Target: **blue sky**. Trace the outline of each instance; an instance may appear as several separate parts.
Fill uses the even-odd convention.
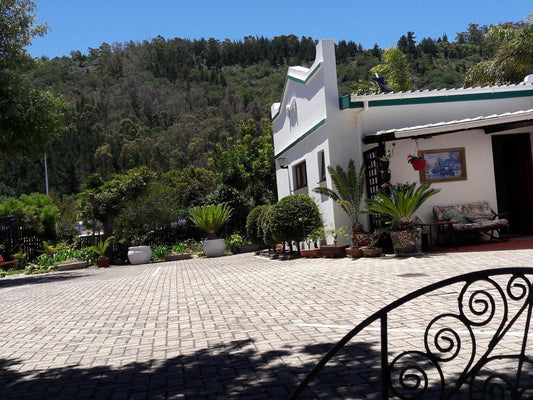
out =
[[[229,0],[223,1],[195,0],[35,0],[37,8],[36,13],[40,23],[47,22],[51,30],[43,37],[34,39],[32,46],[28,50],[32,56],[37,57],[44,55],[50,58],[69,54],[74,49],[86,54],[89,47],[98,48],[103,42],[107,43],[150,40],[160,35],[168,39],[176,37],[191,39],[209,38],[238,40],[250,35],[271,38],[278,35],[310,36],[314,39],[352,40],[370,49],[376,43],[382,48],[395,46],[399,38],[408,31],[414,31],[417,40],[427,37],[437,38],[445,32],[452,41],[458,32],[466,31],[469,23],[487,25],[510,21],[524,21],[527,14],[533,12],[533,2],[522,0],[462,0],[434,1],[430,0],[366,1],[304,1],[293,0],[247,1]]]

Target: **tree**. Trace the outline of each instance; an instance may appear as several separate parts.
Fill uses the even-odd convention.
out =
[[[385,50],[383,59],[384,63],[377,65],[371,69],[371,72],[385,78],[387,86],[391,88],[394,92],[411,90],[411,83],[409,71],[409,64],[405,55],[398,48],[390,48]],[[373,82],[359,81],[354,87],[354,94],[368,94],[381,92],[380,87]]]
[[[528,23],[524,26],[519,28],[498,26],[492,27],[485,36],[499,45],[493,60],[481,62],[469,68],[466,73],[464,82],[465,86],[504,84],[519,83],[526,76],[532,73],[533,69],[533,17],[529,14]]]
[[[35,89],[28,84],[23,77],[24,72],[36,65],[25,49],[35,36],[43,36],[48,28],[44,25],[35,24],[36,16],[32,13],[35,9],[34,1],[27,0],[1,0],[0,5],[0,152],[23,153],[27,156],[36,156],[42,154],[54,139],[58,138],[63,129],[63,113],[65,105],[59,98],[49,92]]]
[[[115,175],[111,180],[104,182],[102,178],[97,174],[92,175],[84,186],[85,191],[80,194],[80,208],[82,216],[86,220],[96,220],[101,222],[103,226],[104,238],[112,236],[114,223],[115,219],[128,200],[134,199],[143,193],[154,174],[145,167],[141,167],[129,171],[123,175]]]
[[[322,222],[320,212],[317,205],[312,198],[307,195],[301,194],[295,194],[290,196],[286,196],[268,210],[264,218],[265,230],[269,234],[278,242],[287,241],[290,246],[292,241],[296,242],[299,251],[299,242],[303,241],[308,234],[322,226]]]
[[[371,71],[380,75],[386,78],[388,86],[396,92],[401,91],[407,91],[411,90],[411,83],[409,71],[409,66],[406,56],[398,49],[394,48],[390,48],[385,50],[383,58],[385,62],[374,67]]]

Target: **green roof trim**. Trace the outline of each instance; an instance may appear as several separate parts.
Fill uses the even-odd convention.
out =
[[[339,98],[339,105],[341,110],[345,109],[354,108],[363,108],[364,106],[364,102],[351,102],[351,95],[345,95]]]
[[[394,106],[401,105],[412,105],[438,103],[485,100],[503,99],[510,98],[516,98],[533,96],[533,90],[521,90],[519,91],[509,91],[485,93],[478,93],[436,96],[395,99],[371,100],[368,101],[368,107]],[[345,96],[341,97],[339,102],[341,110],[351,108],[362,108],[364,103],[363,101],[352,102],[350,94]]]
[[[326,124],[326,119],[324,118],[318,123],[285,148],[277,154],[275,155],[275,159],[279,158],[281,156],[286,152],[294,147],[314,132],[321,127]]]
[[[309,74],[305,80],[300,79],[289,75],[290,74],[287,74],[282,93],[280,104],[280,108],[276,114],[271,118],[271,122],[272,122],[279,116],[281,109],[281,105],[283,102],[283,100],[288,82],[289,80],[300,84],[305,85],[310,81],[322,66],[322,63],[319,63]]]

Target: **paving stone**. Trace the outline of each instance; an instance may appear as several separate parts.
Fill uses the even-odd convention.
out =
[[[211,259],[197,259],[132,266],[115,266],[105,269],[92,268],[48,274],[38,279],[32,276],[10,277],[0,280],[0,301],[7,306],[0,309],[0,358],[2,398],[42,398],[46,396],[103,399],[136,398],[193,399],[227,398],[270,399],[285,398],[324,354],[354,326],[387,304],[419,288],[452,276],[482,269],[516,266],[533,266],[533,249],[495,252],[436,254],[402,260],[389,256],[376,259],[301,259],[273,262],[247,254]],[[319,398],[351,398],[349,383],[361,381],[375,383],[374,371],[379,365],[379,331],[376,325],[358,335],[358,340],[337,357],[322,379],[323,385],[315,396]],[[389,334],[391,356],[419,346],[423,343],[423,315],[434,313],[457,303],[457,289],[450,287],[448,292],[422,298],[389,318],[390,326],[400,329]],[[520,337],[512,336],[501,343],[501,351],[514,351],[520,344]],[[374,392],[359,392],[355,398],[378,398]],[[459,359],[450,369],[460,368]]]

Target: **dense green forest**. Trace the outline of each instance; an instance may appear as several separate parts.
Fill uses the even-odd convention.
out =
[[[104,179],[142,165],[157,173],[179,170],[189,167],[217,168],[217,161],[229,139],[240,140],[243,136],[242,121],[254,121],[258,132],[262,132],[272,103],[280,100],[288,65],[309,65],[314,61],[316,39],[289,35],[272,38],[246,37],[242,41],[197,40],[156,38],[151,41],[103,44],[98,48],[89,48],[86,54],[80,51],[72,51],[69,57],[38,60],[38,66],[25,76],[34,87],[60,94],[69,106],[66,115],[66,132],[46,151],[50,189],[60,194],[78,193],[90,175],[98,172]],[[438,38],[417,38],[414,32],[408,32],[398,40],[398,48],[407,56],[413,89],[430,89],[462,86],[465,72],[470,66],[493,56],[497,47],[485,37],[489,27],[470,24],[465,32],[458,33],[452,42],[444,35]],[[351,93],[356,82],[371,80],[370,69],[382,61],[383,50],[377,44],[369,50],[352,41],[341,40],[336,45],[339,90],[341,95]],[[0,159],[0,195],[17,196],[24,193],[44,192],[44,163],[3,153]]]

